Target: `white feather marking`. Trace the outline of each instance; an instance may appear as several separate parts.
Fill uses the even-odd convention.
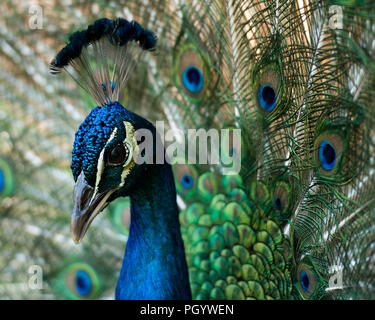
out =
[[[97,166],[97,171],[95,185],[95,190],[89,204],[90,205],[96,196],[98,191],[100,181],[101,181],[102,174],[104,170],[104,155],[105,149],[109,142],[113,140],[115,137],[117,133],[117,128],[116,126],[110,136],[105,145],[100,153]]]

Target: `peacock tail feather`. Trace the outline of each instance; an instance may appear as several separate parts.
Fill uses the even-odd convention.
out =
[[[181,159],[173,167],[181,229],[193,299],[374,299],[375,181],[374,173],[375,83],[375,5],[369,1],[311,0],[288,1],[226,0],[159,1],[152,4],[147,0],[85,3],[73,1],[39,1],[43,17],[43,28],[37,29],[30,27],[29,1],[22,1],[16,8],[7,0],[0,4],[3,15],[0,21],[0,237],[0,297],[4,299],[112,299],[129,235],[131,204],[128,198],[117,199],[95,219],[83,242],[77,246],[71,238],[69,229],[74,181],[70,171],[74,134],[91,109],[115,100],[149,121],[164,120],[169,127],[187,133],[188,129],[228,129],[219,164],[187,164]],[[49,63],[67,41],[83,41],[77,30],[83,30],[104,17],[113,22],[118,17],[137,22],[146,30],[152,30],[158,37],[155,51],[143,53],[135,46],[130,48],[129,61],[121,61],[133,76],[123,82],[107,81],[106,71],[120,63],[104,41],[78,52],[89,60],[99,52],[107,58],[93,62],[99,72],[83,76],[72,69],[76,81],[65,76],[51,77]],[[30,283],[34,264],[43,270],[43,288],[34,288]],[[227,176],[226,169],[237,156],[241,161],[241,171]],[[89,86],[93,78],[105,89],[99,94]],[[241,129],[241,145],[233,143],[233,131]],[[55,73],[63,70],[61,61],[55,61]]]

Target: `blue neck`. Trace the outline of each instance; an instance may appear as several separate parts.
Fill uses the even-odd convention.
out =
[[[151,300],[166,299],[191,299],[191,295],[183,242],[181,237],[176,200],[176,193],[172,171],[169,164],[156,165],[148,176],[148,181],[136,189],[131,196],[131,222],[129,236],[122,268],[116,291],[116,299],[147,299]]]

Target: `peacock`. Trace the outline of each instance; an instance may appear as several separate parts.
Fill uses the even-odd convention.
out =
[[[25,7],[13,8],[9,0],[0,5],[4,15],[1,22],[0,81],[0,239],[0,296],[4,299],[237,299],[373,299],[375,275],[375,179],[374,175],[375,63],[375,5],[365,0],[242,0],[142,1],[93,2],[40,2],[45,28],[35,29],[26,26]],[[196,162],[181,156],[191,141],[188,133],[191,129],[223,133],[221,143]],[[172,154],[162,142],[163,133],[156,129],[158,120],[180,134]],[[141,139],[137,136],[140,131],[150,133]]]

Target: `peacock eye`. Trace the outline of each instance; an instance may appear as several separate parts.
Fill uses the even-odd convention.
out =
[[[75,284],[77,293],[82,296],[87,296],[91,293],[92,289],[92,281],[89,275],[86,271],[82,270],[78,270],[76,273],[75,278]]]
[[[193,187],[194,181],[192,175],[186,174],[181,178],[181,182],[183,186],[187,189],[189,189]]]
[[[279,210],[280,212],[282,209],[282,199],[281,201],[280,197],[274,197],[274,205],[275,209]]]
[[[262,85],[258,90],[257,96],[260,105],[263,110],[268,112],[272,111],[275,107],[277,99],[276,93],[274,89],[271,86],[267,85]]]
[[[300,275],[300,282],[302,289],[306,292],[308,292],[310,285],[310,280],[308,275],[306,271],[304,270],[303,269]]]
[[[327,130],[318,136],[314,143],[315,151],[315,160],[318,167],[319,167],[319,171],[322,176],[332,176],[338,174],[339,170],[344,167],[339,163],[343,161],[344,141],[343,136],[339,133]]]
[[[335,165],[336,159],[336,152],[334,148],[330,142],[324,140],[320,143],[319,148],[319,152],[318,157],[319,155],[319,160],[324,170],[329,171],[333,169]]]
[[[201,91],[203,87],[204,83],[204,81],[203,74],[201,70],[194,66],[188,66],[184,71],[182,74],[182,82],[187,90],[192,93],[197,93]]]
[[[71,264],[67,266],[57,275],[56,280],[52,282],[52,286],[57,290],[60,290],[62,295],[64,295],[64,298],[73,299],[95,299],[100,291],[101,286],[101,282],[98,273],[89,265],[85,263],[77,262]]]
[[[107,162],[107,164],[112,166],[116,166],[124,164],[127,160],[129,156],[129,150],[127,145],[123,144],[118,144],[108,153]]]
[[[301,264],[298,269],[297,275],[299,292],[300,292],[304,299],[310,299],[316,294],[316,290],[319,286],[319,282],[318,284],[319,279],[316,274],[314,270],[311,266],[305,264]]]
[[[284,181],[280,181],[276,183],[276,184],[273,195],[273,207],[278,211],[283,214],[287,215],[291,214],[289,209],[291,201],[290,194],[291,194],[290,187],[288,183]]]
[[[210,64],[208,58],[203,55],[202,51],[193,45],[191,43],[190,45],[184,46],[175,58],[175,64],[174,68],[175,72],[175,81],[178,88],[181,88],[186,95],[194,99],[199,99],[204,96],[210,83]]]
[[[280,104],[283,89],[282,82],[282,73],[278,65],[270,65],[268,66],[264,66],[262,70],[254,69],[256,75],[254,85],[254,96],[256,99],[258,109],[262,115],[268,117]]]

